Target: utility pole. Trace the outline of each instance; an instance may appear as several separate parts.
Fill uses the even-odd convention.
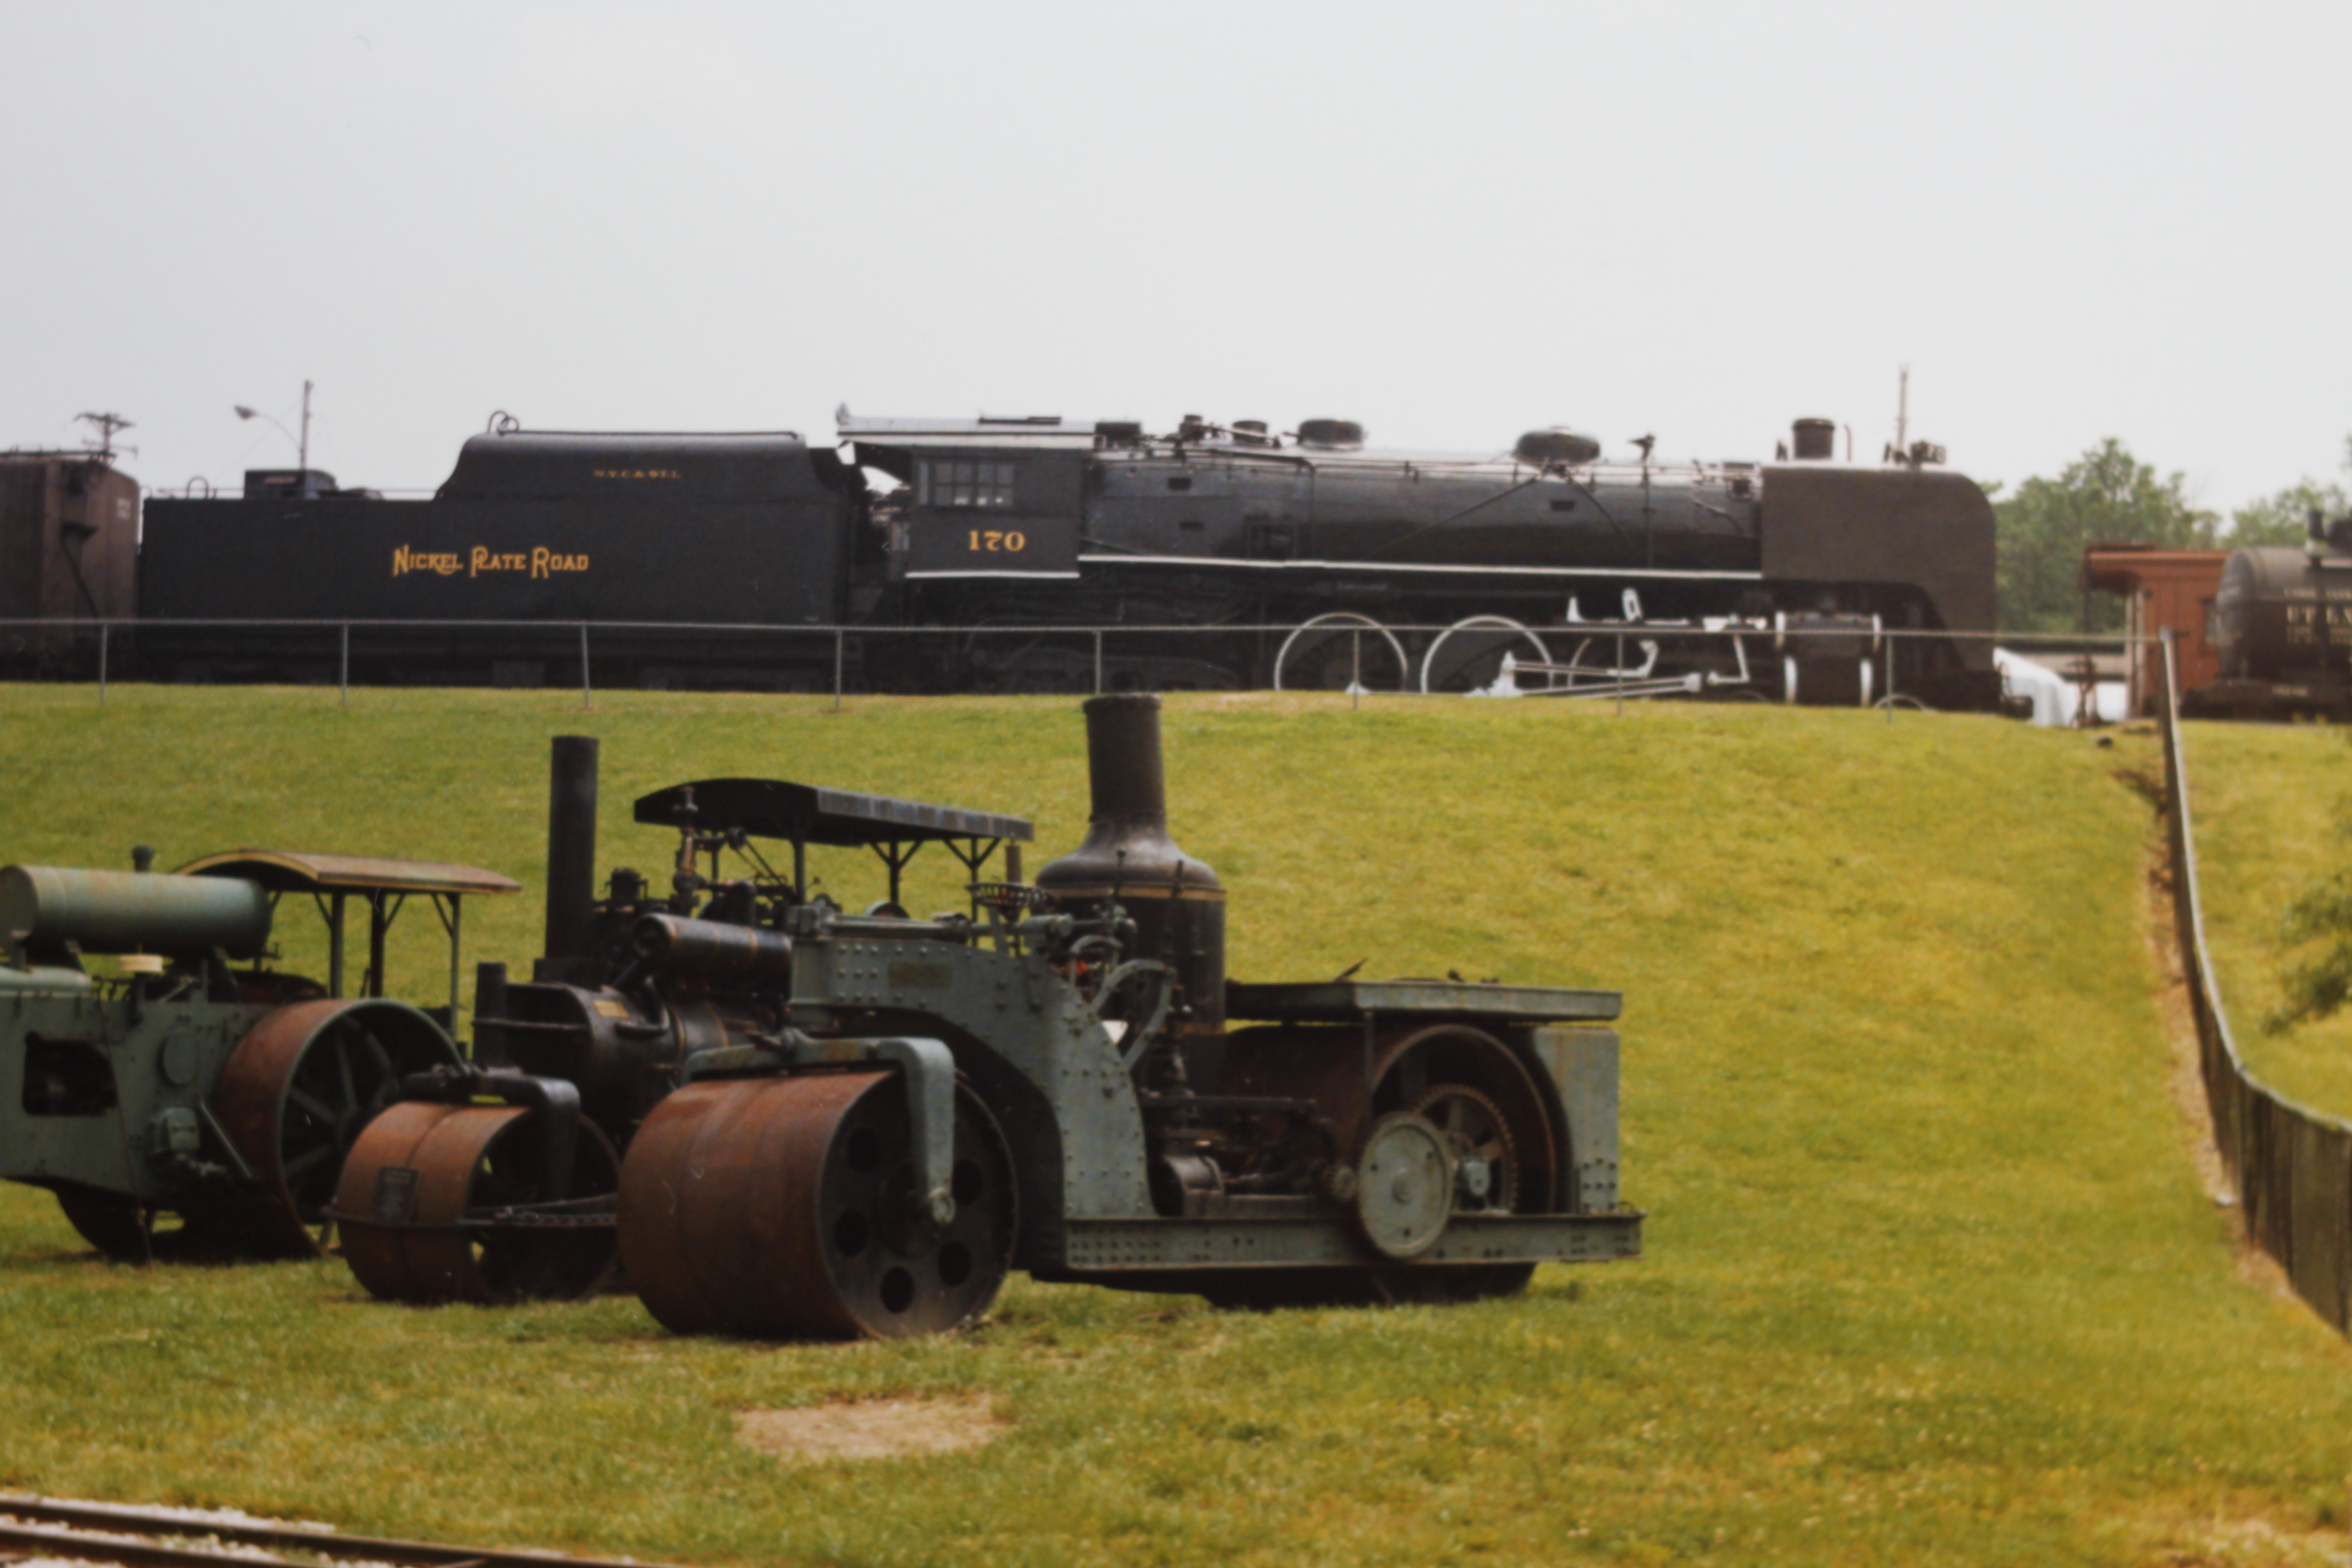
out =
[[[1899,367],[1898,388],[1898,410],[1895,446],[1898,459],[1906,458],[1909,450],[1907,437],[1907,397],[1908,366],[1905,364]]]
[[[304,477],[300,482],[307,494],[309,468],[307,456],[312,388],[313,383],[307,378],[304,383],[298,463]]]
[[[77,420],[91,424],[99,432],[99,457],[110,463],[114,456],[113,437],[118,431],[133,427],[133,422],[115,413],[110,412],[96,413],[85,412],[76,416]]]

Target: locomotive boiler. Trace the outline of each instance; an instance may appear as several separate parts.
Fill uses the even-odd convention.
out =
[[[635,816],[679,832],[667,894],[624,868],[592,900],[593,742],[558,742],[547,954],[524,984],[485,970],[475,1063],[418,1073],[352,1149],[335,1203],[354,1273],[378,1297],[419,1301],[571,1295],[596,1288],[610,1258],[658,1321],[675,1331],[773,1337],[903,1336],[957,1329],[983,1314],[1006,1275],[1202,1295],[1222,1303],[1471,1299],[1517,1290],[1538,1263],[1637,1256],[1642,1216],[1618,1201],[1615,992],[1424,979],[1248,984],[1226,977],[1223,884],[1169,836],[1156,696],[1121,693],[1086,703],[1093,807],[1085,843],[1023,879],[1023,820],[769,780],[710,779],[644,796]],[[855,915],[808,887],[804,852],[812,843],[870,847],[891,876],[890,896]],[[914,919],[898,902],[898,870],[927,842],[953,849],[971,877],[968,909]]]

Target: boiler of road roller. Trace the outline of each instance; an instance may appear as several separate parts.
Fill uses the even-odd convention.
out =
[[[511,1299],[593,1289],[600,1245],[657,1320],[675,1331],[782,1338],[915,1335],[957,1329],[983,1315],[1006,1275],[1203,1296],[1228,1305],[1475,1299],[1516,1291],[1538,1264],[1636,1257],[1642,1216],[1618,1199],[1616,992],[1447,978],[1242,984],[1225,977],[1225,889],[1170,837],[1157,697],[1117,694],[1085,704],[1093,805],[1085,842],[1025,881],[1018,859],[1031,825],[1007,816],[767,780],[704,779],[638,799],[635,817],[678,833],[666,892],[635,869],[616,869],[593,897],[594,742],[558,741],[551,790],[548,950],[524,984],[483,967],[474,1065],[410,1079],[412,1099],[369,1127],[349,1162],[336,1205],[359,1277],[378,1296],[412,1300]],[[917,919],[900,904],[900,873],[916,850],[940,841],[968,871],[966,908]],[[812,846],[869,848],[888,874],[887,896],[854,914],[809,880]],[[545,1260],[557,1235],[572,1248],[561,1268]]]
[[[362,1127],[396,1097],[401,1076],[458,1062],[444,1013],[421,1009],[384,997],[385,941],[403,903],[421,896],[440,910],[455,983],[459,910],[466,894],[519,892],[513,880],[470,867],[247,849],[202,858],[168,876],[149,870],[153,853],[142,846],[129,872],[17,865],[0,868],[0,1177],[53,1190],[68,1221],[111,1258],[308,1257],[322,1249],[343,1156]],[[285,893],[315,906],[327,922],[329,976],[325,983],[271,967],[274,918]],[[356,900],[367,912],[367,962],[354,996],[343,995],[345,909]]]

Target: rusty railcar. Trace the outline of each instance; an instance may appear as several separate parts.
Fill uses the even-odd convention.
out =
[[[14,674],[42,674],[95,664],[97,638],[55,623],[123,618],[137,614],[137,558],[141,508],[140,485],[96,451],[33,450],[0,452],[0,621],[43,620],[46,626],[0,626],[0,667]]]

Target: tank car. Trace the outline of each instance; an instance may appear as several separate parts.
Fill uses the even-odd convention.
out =
[[[199,859],[167,876],[148,870],[144,850],[132,872],[16,865],[0,868],[0,931],[7,942],[0,996],[0,1177],[52,1190],[69,1223],[107,1257],[134,1262],[175,1254],[277,1258],[320,1252],[344,1155],[362,1127],[394,1097],[401,1077],[460,1059],[446,1027],[456,1009],[426,1011],[384,996],[385,941],[403,902],[419,897],[439,906],[450,941],[453,986],[463,898],[520,891],[513,880],[473,867],[244,850]],[[325,984],[270,966],[273,918],[284,894],[316,902],[327,921],[331,968]],[[343,995],[345,910],[355,900],[366,912],[367,961],[354,995]],[[112,956],[111,973],[89,968],[97,956]]]
[[[2231,553],[2211,610],[2212,637],[2221,659],[2221,679],[2183,696],[2183,712],[2193,717],[2286,717],[2307,713],[2352,720],[2352,515],[2332,521],[2314,512],[2305,547],[2252,547]]]
[[[1008,1272],[1246,1304],[1486,1297],[1519,1289],[1538,1263],[1636,1257],[1643,1215],[1618,1201],[1616,993],[1428,979],[1246,984],[1226,977],[1223,884],[1169,837],[1156,696],[1119,693],[1086,703],[1093,807],[1085,842],[1024,880],[1022,820],[767,780],[702,780],[639,799],[636,819],[677,827],[680,848],[665,897],[625,868],[590,902],[591,745],[561,742],[553,787],[548,952],[523,984],[485,969],[476,1064],[416,1074],[352,1150],[335,1204],[354,1273],[377,1296],[412,1301],[571,1294],[594,1288],[614,1250],[628,1288],[672,1331],[784,1338],[912,1335],[956,1329],[983,1314]],[[870,846],[891,874],[891,896],[855,915],[807,886],[809,844]],[[897,902],[897,872],[924,842],[954,848],[972,876],[968,909],[914,919]],[[623,1151],[613,1180],[569,1152],[592,1142]]]

